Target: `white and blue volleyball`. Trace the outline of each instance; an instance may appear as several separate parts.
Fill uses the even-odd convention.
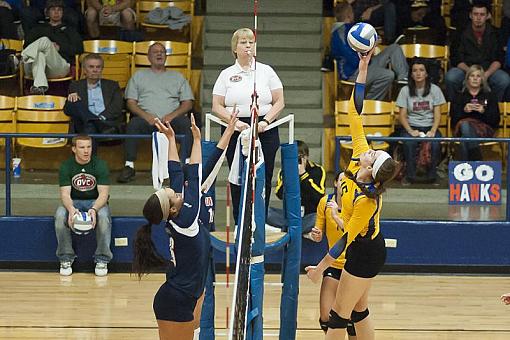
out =
[[[73,225],[72,229],[76,234],[81,235],[85,235],[89,233],[93,228],[92,227],[92,219],[89,213],[88,212],[84,212],[78,211],[80,212],[75,213],[73,217]]]
[[[370,51],[374,47],[377,40],[377,33],[374,27],[367,23],[357,23],[348,31],[347,37],[348,43],[351,48],[357,52],[362,53],[366,53]]]

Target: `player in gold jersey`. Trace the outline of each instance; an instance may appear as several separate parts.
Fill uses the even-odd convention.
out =
[[[365,87],[368,66],[373,50],[366,55],[360,55],[359,70],[353,94],[350,100],[349,112],[348,116],[353,145],[353,157],[341,183],[342,202],[341,221],[344,230],[340,238],[316,267],[310,266],[306,268],[308,277],[314,282],[319,282],[323,273],[345,251],[346,262],[341,275],[335,299],[329,314],[328,329],[326,336],[327,340],[344,339],[347,325],[351,321],[355,324],[357,339],[374,339],[374,329],[368,310],[368,293],[373,279],[381,269],[385,261],[386,255],[385,243],[379,228],[379,219],[382,202],[381,194],[384,190],[384,184],[393,178],[398,168],[397,164],[387,152],[381,150],[375,151],[370,149],[363,131],[362,116]],[[330,208],[335,209],[335,204],[331,204]]]
[[[311,230],[311,237],[313,241],[320,242],[325,234],[329,248],[333,247],[343,234],[343,223],[338,215],[341,210],[341,183],[344,176],[343,171],[335,176],[334,187],[335,189],[333,193],[322,197],[317,207],[315,227]],[[320,315],[319,322],[322,330],[326,333],[328,328],[329,312],[335,299],[336,293],[342,270],[345,263],[345,251],[323,272],[320,293]],[[350,321],[346,328],[349,335],[349,340],[356,340],[354,325]],[[335,208],[328,208],[333,204]]]

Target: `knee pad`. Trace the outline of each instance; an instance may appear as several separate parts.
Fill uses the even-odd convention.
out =
[[[353,310],[351,314],[351,319],[353,323],[356,323],[361,321],[366,318],[369,314],[369,312],[368,308],[361,312],[358,312]]]
[[[335,329],[343,329],[347,328],[348,323],[350,319],[345,319],[341,317],[332,309],[331,308],[329,315],[328,328]]]
[[[350,336],[356,336],[356,332],[355,330],[354,323],[351,321],[350,320],[347,326],[347,334]]]
[[[328,321],[322,321],[319,317],[319,323],[321,328],[324,332],[325,333],[327,332],[328,328]]]

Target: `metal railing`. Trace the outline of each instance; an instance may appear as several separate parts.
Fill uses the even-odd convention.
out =
[[[68,139],[78,135],[79,134],[57,134],[27,133],[0,133],[0,139],[5,139],[4,153],[5,155],[5,216],[9,217],[12,215],[11,202],[11,168],[12,154],[11,150],[13,145],[12,138],[64,138]],[[129,135],[123,134],[119,135],[115,134],[90,134],[89,136],[97,140],[104,139],[151,139],[153,135]],[[185,136],[185,135],[180,134],[175,136],[181,145],[181,150],[187,150],[187,142]],[[185,152],[181,152],[180,159],[185,160],[186,156]]]

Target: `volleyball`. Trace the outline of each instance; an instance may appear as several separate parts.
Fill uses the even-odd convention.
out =
[[[374,27],[367,23],[356,23],[349,31],[347,37],[348,43],[351,48],[357,52],[362,53],[366,53],[370,51],[374,47],[377,40],[377,33]]]
[[[80,212],[75,213],[73,217],[73,225],[72,229],[76,234],[81,235],[85,235],[89,233],[92,229],[92,219],[89,213],[87,212],[82,212],[78,211]]]

